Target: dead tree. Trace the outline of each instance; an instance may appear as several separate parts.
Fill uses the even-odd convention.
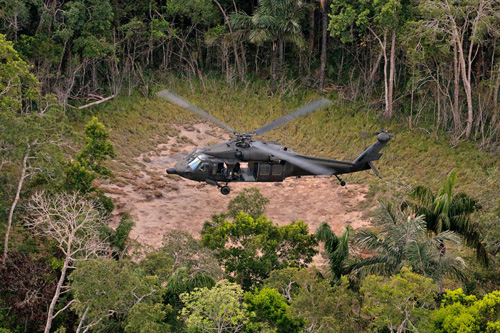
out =
[[[94,203],[81,197],[79,193],[69,194],[65,193],[52,196],[40,192],[33,195],[27,207],[30,217],[26,221],[26,226],[33,229],[35,234],[54,239],[64,256],[64,261],[60,276],[51,302],[48,311],[46,324],[44,332],[49,333],[54,318],[69,307],[75,300],[69,302],[54,314],[55,308],[61,295],[69,290],[64,284],[68,269],[74,268],[73,263],[78,260],[85,260],[105,251],[107,247],[105,243],[99,236],[99,228],[104,223],[104,219]]]

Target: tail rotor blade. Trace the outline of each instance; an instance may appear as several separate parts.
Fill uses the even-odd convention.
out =
[[[165,99],[173,104],[188,110],[203,117],[208,120],[221,127],[233,133],[236,133],[236,131],[204,111],[186,100],[178,95],[167,90],[162,90],[164,91],[157,92],[156,95],[161,98]]]
[[[327,99],[323,98],[319,98],[303,106],[289,114],[286,115],[264,126],[257,129],[252,132],[257,135],[260,135],[271,130],[288,122],[297,118],[313,112],[323,108],[325,108],[333,104],[332,102]]]
[[[288,162],[302,169],[310,172],[315,175],[332,175],[334,171],[305,159],[302,158],[294,154],[285,152],[286,151],[276,149],[262,142],[258,141],[253,141],[252,146],[268,153],[280,159]]]

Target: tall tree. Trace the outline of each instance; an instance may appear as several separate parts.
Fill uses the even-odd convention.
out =
[[[290,42],[300,48],[305,47],[305,41],[303,37],[300,22],[303,15],[305,7],[302,1],[298,0],[260,0],[259,5],[252,16],[242,12],[235,13],[231,18],[233,25],[238,29],[242,29],[247,31],[247,35],[250,42],[259,44],[271,42],[271,89],[274,94],[276,87],[277,76],[278,56],[283,59],[283,46],[285,41]]]
[[[240,213],[233,222],[217,217],[212,221],[205,222],[202,231],[202,241],[204,245],[216,251],[216,255],[224,267],[226,274],[235,281],[240,283],[242,287],[248,290],[260,283],[267,277],[272,270],[290,266],[295,267],[303,267],[309,264],[317,252],[314,247],[317,243],[313,235],[309,235],[307,225],[301,221],[296,222],[283,226],[278,226],[264,216],[254,219],[249,214]]]
[[[370,275],[364,280],[360,291],[363,295],[364,305],[362,309],[362,313],[369,318],[375,328],[382,330],[387,328],[391,333],[395,332],[400,333],[414,331],[429,331],[428,323],[430,321],[428,308],[432,306],[434,302],[434,298],[433,291],[435,286],[430,279],[424,277],[414,273],[409,269],[405,267],[400,273],[387,279],[380,276]]]
[[[450,231],[445,231],[433,236],[429,236],[426,227],[424,216],[406,215],[394,212],[388,205],[384,207],[385,218],[381,226],[382,230],[378,234],[371,230],[362,230],[357,233],[354,239],[355,245],[363,251],[374,251],[374,255],[353,265],[351,269],[359,270],[374,274],[380,274],[388,276],[397,273],[406,265],[413,267],[415,272],[434,279],[441,284],[443,277],[448,276],[464,279],[465,263],[462,258],[454,255],[450,250],[446,251],[446,244],[459,244],[459,238]]]
[[[328,36],[328,18],[329,0],[320,0],[321,18],[322,35],[321,36],[321,52],[320,59],[319,82],[319,89],[322,90],[324,89],[324,85],[326,65],[327,46]]]
[[[27,207],[30,216],[26,221],[26,226],[33,230],[35,234],[53,239],[56,243],[58,248],[64,256],[63,263],[57,285],[48,310],[44,332],[49,333],[51,329],[53,320],[62,312],[66,310],[75,300],[69,302],[56,312],[56,307],[62,294],[67,292],[65,284],[68,270],[72,268],[75,261],[87,259],[98,254],[108,248],[100,237],[100,229],[103,222],[101,213],[96,208],[94,203],[82,198],[77,194],[58,194],[51,196],[41,193],[35,193]]]
[[[344,231],[340,236],[336,236],[327,223],[323,222],[316,230],[315,235],[318,241],[324,243],[324,248],[329,262],[330,270],[333,280],[337,281],[344,275],[348,273],[348,269],[346,262],[349,256],[349,241],[354,230],[349,226],[346,227]]]
[[[247,304],[243,302],[243,291],[239,285],[224,280],[220,280],[212,289],[203,288],[187,293],[181,294],[181,298],[185,305],[182,311],[183,316],[185,316],[188,327],[204,331],[211,331],[219,333],[228,332],[238,332],[243,331],[245,326],[248,322],[252,315],[247,309]]]
[[[483,243],[479,227],[471,218],[471,214],[477,210],[478,206],[475,200],[463,193],[453,194],[453,188],[457,180],[457,171],[454,170],[448,175],[438,193],[434,195],[431,190],[423,186],[418,186],[414,188],[410,196],[409,204],[415,209],[416,213],[424,216],[428,230],[438,234],[444,231],[452,231],[458,233],[464,238],[466,245],[475,248],[477,259],[487,266],[489,260],[485,247]]]
[[[123,324],[127,313],[135,306],[141,303],[151,305],[161,302],[159,281],[157,277],[144,274],[140,269],[134,268],[134,264],[126,261],[118,262],[114,259],[104,258],[99,258],[77,263],[76,268],[68,277],[70,290],[75,301],[71,307],[79,316],[79,323],[77,332],[91,330],[104,330],[109,326],[110,322],[117,321]]]
[[[332,36],[339,36],[344,43],[353,41],[353,37],[350,31],[351,27],[355,26],[359,28],[363,34],[365,30],[374,37],[379,43],[384,59],[384,87],[385,109],[385,117],[389,119],[393,116],[394,85],[396,65],[396,38],[398,29],[400,25],[400,17],[403,10],[401,0],[366,1],[358,2],[353,2],[341,0],[334,0],[331,5],[332,13],[330,17],[331,20],[329,26]],[[388,49],[390,42],[390,51]]]
[[[0,35],[0,167],[3,171],[16,185],[11,195],[12,199],[10,206],[5,234],[3,261],[7,258],[10,234],[15,216],[15,211],[22,195],[27,179],[37,174],[45,180],[54,169],[50,164],[50,158],[55,155],[53,151],[58,139],[60,127],[58,122],[60,117],[57,107],[53,106],[50,97],[42,97],[38,89],[39,85],[38,81],[34,75],[30,73],[28,65],[13,47],[12,43],[6,40],[4,35]]]
[[[472,65],[478,54],[482,43],[487,35],[492,32],[493,22],[500,18],[498,11],[495,7],[497,2],[493,0],[475,0],[453,1],[446,0],[440,1],[429,0],[422,3],[423,15],[427,19],[422,23],[430,29],[443,32],[451,37],[451,41],[455,52],[454,63],[456,75],[460,72],[467,103],[467,118],[465,130],[465,135],[468,139],[471,135],[474,118],[474,109],[472,93],[473,82],[472,81]],[[456,76],[455,85],[457,86],[458,77]],[[455,90],[455,99],[458,95]]]

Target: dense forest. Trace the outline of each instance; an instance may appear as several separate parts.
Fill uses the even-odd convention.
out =
[[[0,332],[399,332],[500,332],[500,118],[500,2],[496,0],[308,0],[188,0],[180,1],[122,0],[0,0],[0,231],[3,250],[0,256]],[[313,231],[300,217],[286,225],[277,225],[265,215],[269,200],[255,188],[244,189],[208,221],[195,221],[204,226],[199,235],[176,230],[164,235],[161,247],[150,248],[129,237],[137,221],[124,211],[116,228],[108,226],[116,204],[100,185],[105,181],[115,183],[133,158],[162,142],[162,136],[177,136],[173,124],[191,124],[199,119],[154,97],[162,86],[184,95],[236,129],[253,129],[317,95],[327,96],[335,105],[301,120],[301,128],[265,136],[318,156],[347,158],[347,151],[366,144],[372,132],[388,126],[396,136],[384,153],[384,180],[354,175],[350,180],[370,188],[364,208],[372,228],[355,230],[349,226],[337,235],[326,221]]]

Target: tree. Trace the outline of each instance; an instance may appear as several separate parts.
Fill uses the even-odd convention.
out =
[[[299,21],[304,13],[304,5],[302,1],[292,0],[280,1],[282,0],[260,0],[259,5],[252,16],[242,12],[234,13],[231,18],[234,28],[247,30],[248,38],[250,42],[259,44],[269,42],[272,44],[271,67],[271,88],[273,93],[275,92],[277,76],[278,55],[279,57],[281,70],[284,54],[284,41],[290,42],[300,48],[304,48],[305,42],[302,33]]]
[[[332,36],[340,36],[343,43],[352,42],[352,35],[350,31],[352,26],[356,26],[362,31],[368,31],[379,43],[384,59],[384,86],[385,108],[385,117],[389,119],[393,116],[393,95],[395,75],[396,41],[397,33],[400,23],[400,17],[403,10],[403,2],[396,0],[366,1],[358,2],[353,2],[341,0],[333,0],[331,6],[332,11],[329,26]],[[390,38],[390,49],[388,57],[388,42]]]
[[[448,290],[445,294],[440,308],[434,311],[432,315],[432,320],[434,331],[446,333],[459,332],[499,332],[500,328],[500,291],[494,291],[483,296],[483,298],[478,300],[476,296],[464,294],[463,290],[460,288],[456,290]]]
[[[386,219],[381,226],[382,230],[378,234],[370,230],[362,230],[358,232],[354,239],[356,246],[363,251],[374,251],[375,254],[352,265],[351,269],[364,271],[374,274],[381,274],[389,276],[398,272],[406,265],[413,267],[415,272],[434,279],[439,282],[442,292],[442,280],[444,276],[449,276],[464,280],[465,276],[464,272],[465,266],[463,259],[446,250],[446,244],[459,244],[459,239],[450,230],[436,235],[428,235],[423,215],[419,216],[412,215],[408,216],[393,212],[390,206],[385,206],[383,211],[386,215]]]
[[[78,315],[80,319],[77,332],[91,329],[103,330],[111,320],[124,321],[127,314],[135,307],[134,312],[143,312],[143,308],[137,306],[140,304],[147,304],[149,309],[156,309],[154,303],[161,305],[159,296],[160,288],[158,277],[146,275],[139,269],[135,269],[132,263],[124,261],[119,263],[115,260],[106,258],[99,258],[78,263],[75,270],[69,276],[69,288],[72,293],[74,301],[71,307]],[[161,312],[151,317],[151,325],[157,326],[153,324]]]
[[[142,302],[133,306],[128,313],[126,321],[125,332],[130,333],[166,333],[171,331],[169,325],[163,322],[164,319],[167,313],[171,308],[168,306],[166,307],[159,303],[151,305]]]
[[[302,320],[293,318],[288,315],[287,311],[289,307],[284,297],[275,289],[265,287],[261,289],[257,289],[254,293],[246,292],[243,300],[248,304],[248,310],[255,314],[251,323],[247,325],[247,330],[258,331],[262,330],[263,326],[267,325],[277,331],[275,332],[296,332],[300,330],[304,324]]]
[[[327,42],[328,38],[328,18],[329,0],[320,0],[321,18],[322,27],[321,48],[320,62],[319,79],[319,89],[322,90],[324,89],[325,72],[326,66]]]
[[[421,6],[425,18],[423,25],[430,29],[437,31],[442,32],[451,37],[451,41],[455,52],[454,63],[457,79],[454,86],[458,86],[458,73],[460,73],[466,96],[468,112],[465,131],[465,135],[468,139],[472,133],[472,129],[474,118],[474,109],[472,95],[472,65],[486,36],[493,31],[494,21],[499,19],[499,15],[495,6],[497,2],[493,0],[439,1],[429,0],[423,2]]]
[[[113,158],[115,155],[113,144],[109,141],[109,133],[103,124],[98,121],[97,117],[93,117],[86,126],[84,131],[85,137],[85,143],[80,153],[76,154],[74,160],[68,163],[67,170],[67,188],[73,191],[81,191],[85,193],[96,191],[92,183],[95,178],[99,175],[110,175],[111,171],[101,164],[109,157]]]
[[[362,310],[363,314],[367,315],[375,328],[381,329],[386,328],[393,332],[398,332],[415,331],[419,326],[422,331],[428,331],[429,312],[428,308],[432,306],[434,299],[433,291],[436,287],[432,282],[432,280],[411,272],[409,268],[403,268],[400,273],[390,278],[386,279],[380,276],[372,275],[366,277],[360,290],[363,296],[364,301]]]
[[[60,126],[58,108],[52,107],[50,97],[42,97],[38,89],[39,83],[35,76],[29,72],[29,67],[14,48],[11,42],[5,40],[5,36],[0,34],[0,169],[8,179],[12,179],[12,183],[17,183],[13,193],[8,195],[13,199],[10,206],[5,233],[4,249],[2,259],[3,264],[7,258],[10,234],[15,216],[15,211],[22,196],[22,192],[28,179],[37,174],[40,180],[49,183],[50,177],[57,173],[51,159],[58,155],[56,150]],[[42,103],[48,103],[44,109],[38,109]]]
[[[235,198],[231,199],[228,205],[228,216],[235,218],[242,212],[248,214],[253,218],[256,219],[265,213],[266,207],[270,200],[266,198],[260,193],[259,188],[254,187],[246,189],[239,193]]]
[[[479,207],[475,200],[463,193],[453,194],[453,188],[457,180],[457,170],[452,170],[447,177],[436,195],[433,194],[431,190],[423,186],[417,186],[412,190],[408,204],[415,210],[416,214],[422,214],[425,218],[427,230],[431,231],[437,234],[447,230],[455,232],[461,235],[464,239],[466,245],[475,248],[477,259],[483,264],[488,265],[488,255],[484,246],[478,225],[472,220],[471,216]]]
[[[68,291],[64,284],[68,270],[72,268],[75,261],[87,259],[98,254],[106,249],[105,242],[99,238],[99,231],[104,221],[94,203],[78,196],[78,193],[69,194],[65,193],[52,196],[39,192],[33,195],[27,207],[30,216],[25,223],[27,227],[33,229],[34,233],[41,236],[52,238],[56,243],[58,248],[64,256],[63,264],[58,282],[48,310],[44,333],[50,332],[53,319],[71,305],[75,300],[69,302],[54,314],[56,306],[61,295]]]
[[[311,262],[313,257],[317,252],[314,248],[316,244],[314,236],[308,234],[308,227],[304,222],[298,221],[282,227],[272,223],[264,215],[256,219],[245,213],[240,213],[233,222],[225,220],[219,217],[210,222],[205,222],[202,231],[202,241],[204,245],[216,251],[216,256],[224,266],[225,273],[240,284],[244,289],[248,289],[266,279],[272,270],[290,266],[295,267],[304,267]]]
[[[353,291],[349,287],[349,283],[346,277],[342,277],[337,285],[332,286],[330,281],[319,277],[318,272],[313,269],[302,269],[296,273],[295,280],[299,288],[297,294],[291,299],[289,312],[293,317],[303,319],[305,331],[310,332],[356,332],[359,330],[356,326],[353,310],[359,306],[357,298]]]
[[[324,247],[328,260],[333,281],[338,281],[342,275],[349,273],[346,265],[346,261],[349,256],[349,241],[354,230],[349,226],[347,226],[342,234],[338,237],[334,234],[329,225],[325,221],[318,226],[315,235],[319,242],[324,242]]]
[[[35,259],[33,255],[29,255],[22,252],[11,252],[4,266],[0,268],[0,292],[2,295],[3,305],[8,307],[9,317],[19,325],[29,331],[37,331],[46,319],[46,310],[50,303],[55,291],[56,285],[56,275],[51,267],[47,264],[45,259]]]
[[[212,287],[222,278],[223,274],[218,261],[211,250],[203,247],[201,241],[193,238],[189,233],[182,231],[173,231],[164,236],[162,247],[158,250],[147,254],[146,258],[139,265],[149,274],[158,276],[164,289],[163,298],[166,305],[172,306],[172,311],[168,312],[166,321],[173,327],[181,327],[185,324],[178,319],[183,306],[179,294],[192,292],[197,288]]]
[[[243,295],[243,291],[239,285],[224,280],[220,280],[212,289],[206,288],[197,289],[189,293],[184,293],[180,295],[181,299],[185,305],[182,311],[182,315],[185,316],[188,327],[193,330],[199,330],[203,332],[207,332],[214,331],[219,333],[226,332],[237,332],[242,331],[251,318],[251,314],[247,309],[247,305],[242,301]]]

